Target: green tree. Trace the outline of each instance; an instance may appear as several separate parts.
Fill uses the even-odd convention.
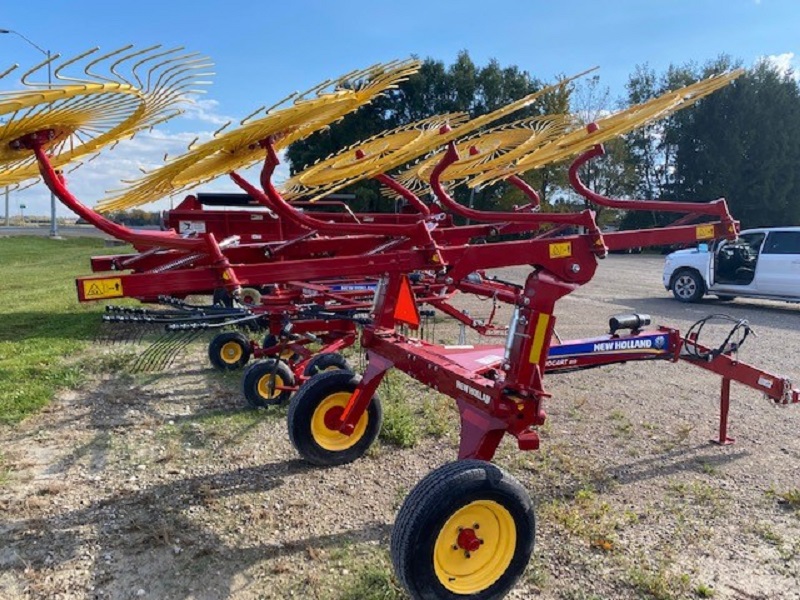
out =
[[[791,73],[782,73],[772,64],[762,61],[729,86],[703,100],[682,119],[673,133],[676,145],[675,178],[671,195],[705,200],[721,197],[727,198],[732,213],[745,227],[800,224],[800,88]]]

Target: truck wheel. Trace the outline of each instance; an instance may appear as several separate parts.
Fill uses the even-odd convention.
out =
[[[242,367],[249,361],[251,354],[251,346],[249,341],[245,335],[239,332],[223,332],[214,337],[209,344],[208,351],[209,360],[216,369],[223,371],[229,371],[238,369]]]
[[[368,407],[356,425],[352,434],[347,435],[333,428],[332,423],[338,420],[361,379],[345,369],[321,373],[308,380],[291,399],[287,418],[290,441],[302,457],[310,463],[322,466],[341,465],[355,461],[365,453],[379,434],[383,415],[381,404],[377,395],[373,396]]]
[[[420,481],[406,498],[397,516],[391,536],[391,555],[396,574],[412,598],[434,598],[487,600],[503,598],[515,584],[527,566],[534,548],[535,520],[531,499],[519,482],[503,470],[487,462],[476,460],[463,460],[447,464],[433,471]]]
[[[294,375],[288,366],[282,361],[274,359],[267,359],[254,362],[244,371],[242,383],[243,392],[248,404],[254,408],[264,408],[270,406],[284,404],[290,397],[293,390],[282,388],[295,386]]]
[[[699,273],[693,270],[683,269],[677,273],[673,281],[672,287],[672,291],[675,298],[680,301],[689,303],[696,302],[702,298],[705,292],[705,285]]]
[[[324,353],[316,355],[309,360],[304,370],[304,376],[309,378],[322,372],[337,370],[345,370],[351,372],[353,371],[352,367],[344,356],[338,353]]]

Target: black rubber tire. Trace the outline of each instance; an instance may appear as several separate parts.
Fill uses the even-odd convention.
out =
[[[352,394],[361,378],[346,370],[337,370],[320,373],[304,383],[291,400],[287,417],[288,430],[291,443],[302,457],[310,463],[321,466],[335,466],[349,463],[358,459],[368,450],[379,434],[383,417],[383,412],[379,397],[374,394],[363,417],[367,419],[366,427],[357,442],[348,448],[338,449],[325,448],[314,438],[312,424],[315,412],[321,404],[335,394],[342,393]]]
[[[687,303],[691,303],[699,301],[705,293],[705,284],[702,278],[698,272],[692,269],[681,269],[673,276],[672,287],[673,296],[679,301]]]
[[[311,358],[304,369],[304,376],[310,378],[320,373],[332,370],[343,370],[353,372],[352,367],[345,357],[338,353],[324,353],[316,355]]]
[[[480,600],[491,600],[503,598],[522,575],[532,555],[535,539],[535,516],[532,502],[527,492],[517,480],[500,468],[487,462],[476,460],[463,460],[446,464],[430,473],[417,484],[406,498],[397,515],[391,537],[391,554],[396,575],[413,599]],[[516,542],[508,565],[494,582],[484,588],[465,593],[455,593],[443,585],[435,571],[434,552],[436,541],[450,517],[465,506],[478,501],[492,501],[502,506],[512,518],[516,534]],[[453,547],[454,552],[464,551]]]
[[[256,408],[264,408],[282,404],[288,401],[293,392],[289,390],[283,390],[276,395],[270,395],[267,389],[273,385],[273,380],[284,386],[294,386],[295,382],[294,375],[289,367],[282,361],[274,359],[266,359],[253,362],[248,366],[243,375],[242,382],[243,393],[249,406]]]
[[[246,336],[240,332],[232,332],[231,331],[221,333],[214,337],[209,344],[208,351],[209,360],[216,370],[227,371],[236,370],[242,368],[250,359],[252,351],[250,342]],[[238,345],[241,355],[228,355],[227,351],[233,344]]]

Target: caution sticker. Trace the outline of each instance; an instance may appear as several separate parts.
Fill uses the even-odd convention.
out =
[[[123,290],[121,278],[96,279],[82,281],[85,300],[96,300],[123,296]]]
[[[715,235],[714,225],[700,225],[696,227],[696,237],[698,240],[705,239],[712,239]]]
[[[549,256],[551,259],[556,258],[562,258],[571,257],[572,253],[572,246],[571,242],[561,242],[559,243],[553,243],[549,245]]]

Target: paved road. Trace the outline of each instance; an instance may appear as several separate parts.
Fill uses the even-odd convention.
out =
[[[63,237],[87,237],[111,239],[111,237],[92,226],[84,225],[78,225],[74,226],[59,226],[58,231],[59,235]],[[27,235],[45,237],[49,236],[50,230],[49,225],[39,226],[29,226],[23,227],[15,226],[7,227],[0,225],[0,236],[22,236]]]

